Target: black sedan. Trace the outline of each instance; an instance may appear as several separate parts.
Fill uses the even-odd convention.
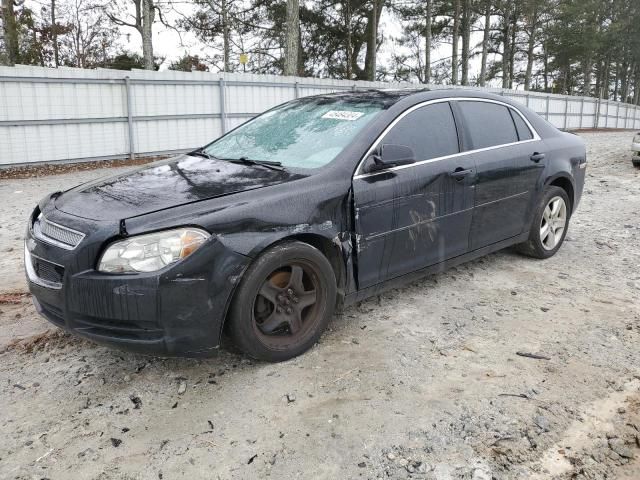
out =
[[[355,92],[308,97],[283,104],[251,120],[201,149],[121,175],[53,193],[41,200],[29,219],[25,245],[25,267],[37,310],[53,324],[92,340],[147,354],[195,356],[210,354],[219,344],[223,330],[249,356],[270,361],[286,360],[307,350],[319,339],[335,309],[424,275],[514,245],[525,254],[542,259],[554,256],[564,241],[570,217],[580,201],[585,175],[585,146],[579,137],[559,130],[522,105],[491,94],[463,90]]]

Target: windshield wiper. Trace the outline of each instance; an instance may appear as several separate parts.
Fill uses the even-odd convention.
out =
[[[282,166],[281,162],[274,161],[258,160],[249,159],[248,157],[243,156],[238,158],[223,158],[222,160],[228,161],[234,163],[239,163],[247,165],[253,165],[262,166],[274,170],[283,171],[287,170]]]
[[[195,150],[188,153],[188,155],[196,156],[200,156],[206,158],[210,160],[217,160],[217,158],[205,151],[204,147]]]

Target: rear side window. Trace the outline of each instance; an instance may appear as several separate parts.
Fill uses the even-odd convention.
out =
[[[457,132],[452,111],[448,102],[443,102],[422,107],[404,116],[390,131],[383,139],[383,144],[395,144],[409,146],[414,150],[417,160],[421,161],[458,153],[459,149]]]
[[[515,125],[508,108],[502,105],[492,103],[477,101],[460,101],[459,103],[464,119],[464,126],[470,138],[474,149],[484,148],[516,142],[518,141],[518,136]]]
[[[518,114],[514,109],[509,109],[516,127],[518,137],[520,141],[532,139],[533,135],[531,131],[525,122],[522,118],[520,114]]]

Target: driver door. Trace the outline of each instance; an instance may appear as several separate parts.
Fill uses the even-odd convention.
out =
[[[416,163],[371,173],[358,172],[353,181],[358,285],[360,289],[415,271],[465,253],[469,250],[469,235],[473,210],[476,166],[471,155],[459,155],[460,145],[453,113],[449,102],[440,102],[419,107],[404,113],[382,139],[379,145],[389,144],[410,146],[416,154]]]

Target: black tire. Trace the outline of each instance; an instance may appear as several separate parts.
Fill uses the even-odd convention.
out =
[[[543,194],[534,216],[528,240],[516,246],[517,251],[523,254],[534,258],[543,259],[549,258],[555,254],[563,244],[568,229],[571,210],[571,202],[565,190],[556,186],[547,186],[544,190]],[[543,243],[542,234],[543,218],[545,214],[545,210],[552,200],[560,197],[564,202],[566,212],[563,229],[559,238],[556,242],[552,249],[547,244]]]
[[[234,295],[228,317],[228,333],[237,347],[253,358],[270,362],[284,361],[299,355],[311,348],[320,338],[333,314],[336,301],[336,281],[334,272],[327,258],[317,248],[298,241],[285,241],[266,250],[248,268]]]

